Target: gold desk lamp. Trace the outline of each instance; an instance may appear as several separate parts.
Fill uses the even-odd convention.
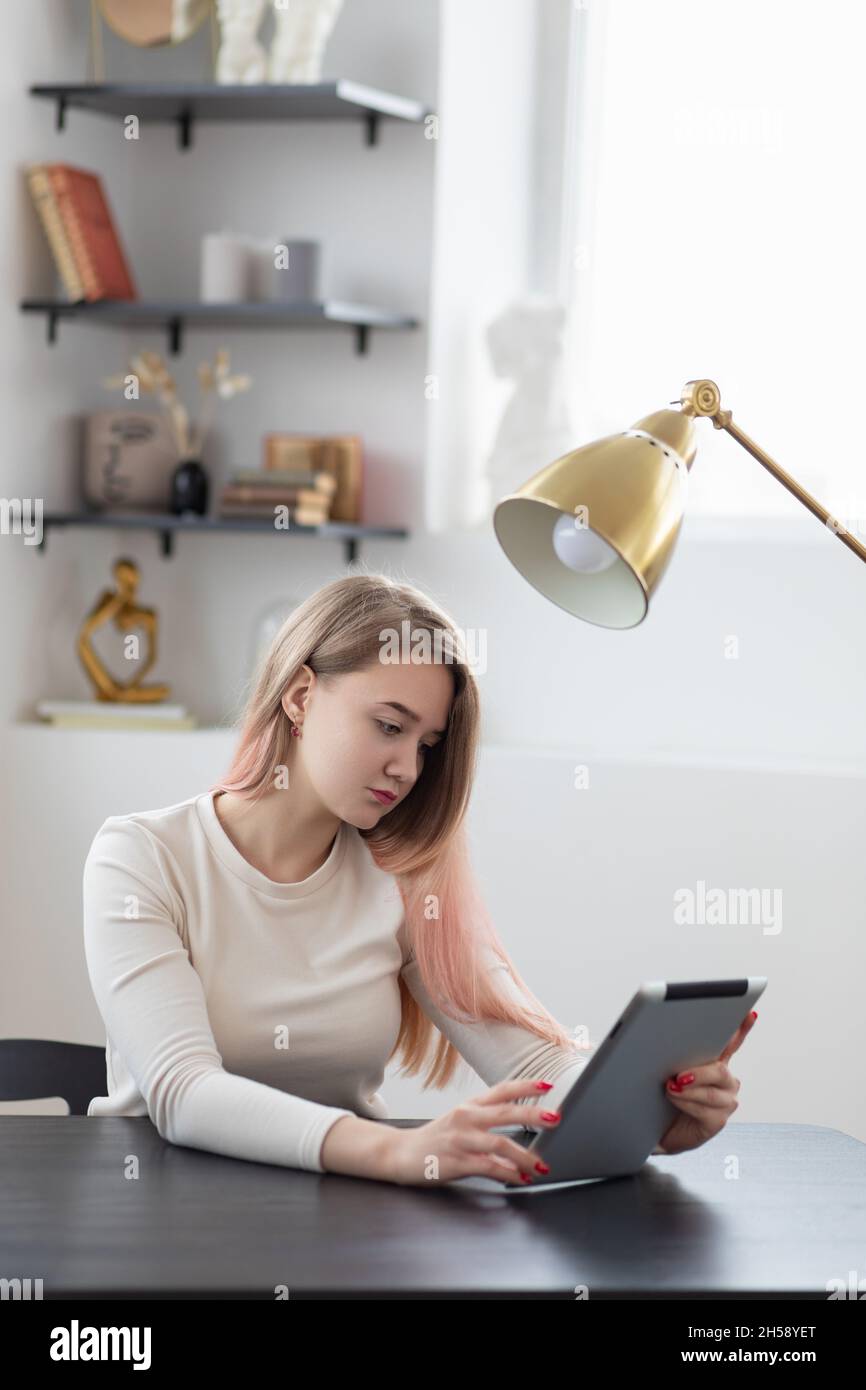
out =
[[[650,598],[669,564],[682,521],[685,482],[695,457],[694,420],[697,415],[711,417],[714,427],[728,432],[864,562],[866,550],[837,518],[831,515],[733,422],[730,410],[721,410],[719,387],[711,380],[703,379],[686,382],[677,410],[663,409],[638,420],[631,428],[575,449],[549,464],[496,506],[492,520],[498,541],[510,561],[533,587],[568,613],[602,627],[621,629],[637,626],[647,615]]]

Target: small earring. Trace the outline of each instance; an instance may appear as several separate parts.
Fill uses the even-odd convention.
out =
[[[292,736],[300,737],[300,728],[294,724],[292,724],[291,732]]]

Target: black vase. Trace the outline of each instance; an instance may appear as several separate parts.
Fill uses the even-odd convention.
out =
[[[180,462],[172,476],[170,511],[176,515],[187,513],[204,516],[207,511],[209,485],[207,473],[198,459],[187,459]]]

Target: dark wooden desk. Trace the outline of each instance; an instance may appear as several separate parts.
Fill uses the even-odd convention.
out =
[[[636,1177],[539,1189],[473,1189],[463,1184],[421,1188],[246,1162],[168,1144],[145,1119],[0,1116],[2,1183],[0,1277],[43,1279],[43,1299],[274,1299],[277,1285],[294,1297],[575,1297],[576,1286],[587,1285],[590,1299],[828,1299],[828,1281],[866,1274],[866,1145],[834,1129],[807,1125],[730,1123],[716,1139],[685,1156],[651,1158]],[[129,1154],[137,1158],[140,1177],[128,1178]],[[733,1154],[739,1163],[739,1177],[726,1176]]]

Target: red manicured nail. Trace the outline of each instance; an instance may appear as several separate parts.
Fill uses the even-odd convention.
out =
[[[521,1171],[520,1174],[521,1180],[524,1182],[530,1182],[531,1178],[529,1174],[525,1172]]]
[[[535,1165],[535,1169],[539,1172],[543,1174],[547,1174],[551,1171],[548,1165],[539,1160]]]
[[[668,1080],[668,1089],[677,1093],[681,1092],[682,1087],[677,1081],[673,1080]]]
[[[545,1081],[540,1080],[535,1083],[538,1090],[546,1091],[552,1089],[553,1084]]]
[[[695,1078],[693,1073],[689,1072],[680,1076],[678,1080],[679,1085],[683,1087],[693,1083]]]
[[[758,1015],[757,1011],[753,1010],[751,1014],[752,1019],[757,1019]]]
[[[549,1122],[557,1122],[560,1120],[561,1116],[559,1112],[546,1111],[542,1111],[541,1114],[542,1119]]]

